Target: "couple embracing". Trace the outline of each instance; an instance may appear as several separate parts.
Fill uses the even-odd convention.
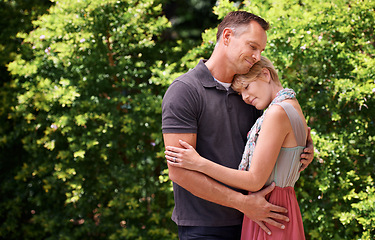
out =
[[[173,182],[175,204],[172,219],[178,226],[179,239],[305,239],[301,215],[294,189],[294,184],[298,179],[301,171],[309,165],[313,158],[313,145],[306,122],[294,91],[282,87],[276,70],[271,61],[261,55],[266,46],[269,24],[259,16],[243,11],[236,11],[228,14],[218,26],[217,43],[209,60],[201,60],[196,67],[173,81],[163,98],[162,127],[170,178]]]

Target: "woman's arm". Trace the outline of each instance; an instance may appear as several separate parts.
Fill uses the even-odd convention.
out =
[[[171,166],[170,161],[168,161],[169,177],[170,175],[170,179],[196,196],[215,203],[218,204],[236,209],[242,212],[247,216],[254,221],[265,231],[269,234],[272,234],[268,228],[271,225],[278,228],[283,229],[283,225],[281,221],[289,222],[289,218],[284,214],[288,211],[284,208],[267,202],[265,196],[273,190],[274,185],[269,186],[261,191],[250,195],[245,195],[227,187],[219,183],[206,175],[196,171],[190,171],[184,168]],[[163,134],[166,149],[171,148],[167,146],[180,146],[178,140],[179,139],[183,139],[186,141],[180,141],[194,149],[188,142],[194,146],[196,142],[196,134]],[[267,223],[268,227],[264,224]]]
[[[262,126],[253,155],[252,162],[249,171],[242,171],[222,166],[202,157],[196,152],[194,148],[184,141],[180,141],[180,144],[185,148],[166,147],[166,157],[170,165],[184,168],[201,172],[223,183],[233,187],[250,191],[257,191],[262,188],[270,175],[272,171],[285,138],[292,130],[287,114],[280,106],[275,105],[268,110],[264,120]]]

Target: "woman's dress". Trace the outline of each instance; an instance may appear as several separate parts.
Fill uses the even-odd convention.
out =
[[[300,209],[295,195],[294,186],[299,177],[299,170],[301,166],[300,159],[300,155],[305,147],[306,143],[306,133],[303,121],[295,108],[290,104],[286,102],[279,103],[274,103],[283,107],[288,116],[292,126],[298,146],[291,148],[281,148],[277,161],[271,174],[266,183],[266,185],[270,185],[272,182],[276,182],[276,188],[266,197],[270,203],[289,209],[287,215],[290,221],[288,222],[281,222],[285,225],[285,229],[280,229],[272,226],[266,223],[266,226],[271,230],[272,234],[268,235],[265,231],[260,228],[258,224],[254,222],[245,216],[244,217],[241,238],[243,240],[261,240],[265,239],[290,240],[301,240],[305,239],[302,219]]]

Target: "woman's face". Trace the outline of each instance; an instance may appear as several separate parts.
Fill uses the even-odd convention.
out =
[[[262,76],[256,77],[256,79],[248,83],[242,88],[241,92],[240,92],[244,101],[248,104],[252,105],[258,109],[259,110],[263,110],[269,106],[273,99],[272,96],[272,90],[270,82],[265,78],[262,73]]]

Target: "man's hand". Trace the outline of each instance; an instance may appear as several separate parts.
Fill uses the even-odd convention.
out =
[[[308,135],[306,145],[306,147],[301,155],[301,160],[302,165],[299,171],[300,172],[307,168],[308,165],[313,161],[314,157],[314,147],[313,142],[311,136],[311,129],[309,126],[308,131]]]
[[[273,190],[275,186],[275,183],[272,183],[271,185],[264,189],[258,192],[250,194],[246,196],[244,201],[243,208],[239,210],[245,214],[249,218],[255,222],[270,236],[271,232],[266,226],[265,223],[267,223],[278,228],[283,229],[286,227],[283,224],[276,221],[279,220],[289,222],[289,218],[281,213],[287,213],[287,209],[279,206],[274,205],[268,202],[264,197]]]

